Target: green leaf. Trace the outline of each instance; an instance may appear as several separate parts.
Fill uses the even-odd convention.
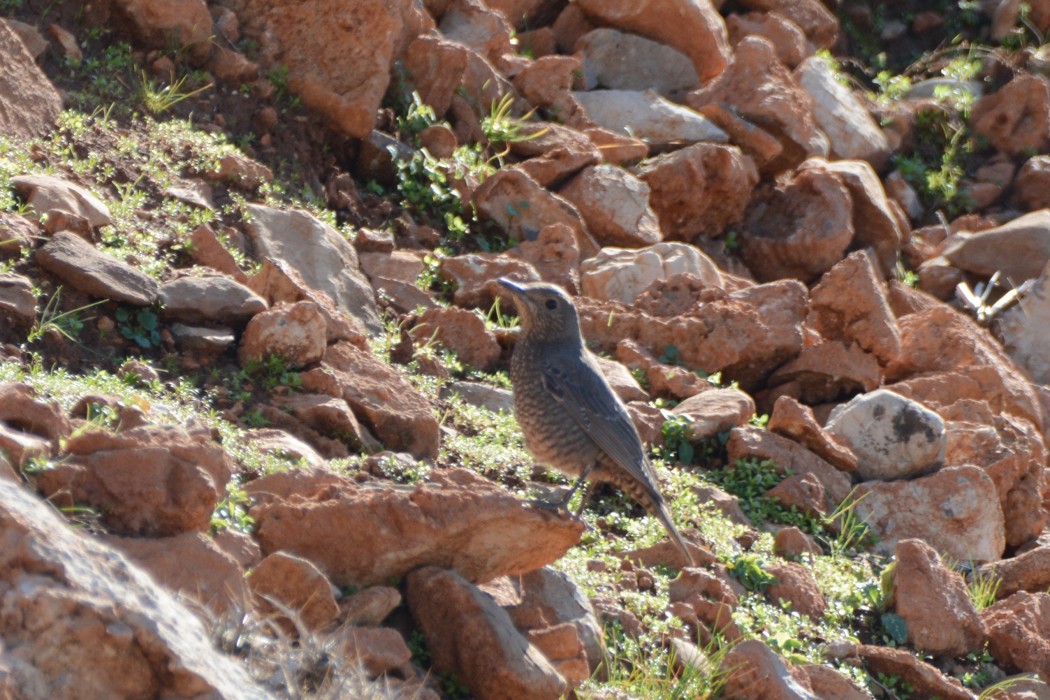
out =
[[[881,615],[880,621],[883,627],[897,644],[904,644],[908,638],[907,624],[901,616],[895,613],[885,613]]]

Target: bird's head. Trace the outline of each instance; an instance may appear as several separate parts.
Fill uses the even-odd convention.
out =
[[[582,339],[577,311],[572,301],[560,287],[545,283],[520,283],[501,277],[498,282],[510,291],[515,301],[522,328],[522,333],[531,340],[542,342],[572,342],[582,345]]]

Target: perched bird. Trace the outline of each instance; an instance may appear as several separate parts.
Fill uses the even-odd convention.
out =
[[[666,503],[658,488],[655,473],[645,454],[639,435],[623,403],[611,388],[590,352],[585,348],[576,308],[568,296],[558,287],[545,283],[521,284],[501,277],[498,282],[511,292],[515,300],[521,324],[511,363],[515,413],[524,435],[526,446],[538,460],[568,475],[577,477],[576,482],[558,507],[566,506],[584,479],[592,479],[580,507],[580,512],[589,499],[595,482],[608,482],[624,491],[659,519],[690,565],[694,562],[672,520]]]

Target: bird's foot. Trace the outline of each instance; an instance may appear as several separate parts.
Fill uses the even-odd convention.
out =
[[[542,509],[552,511],[564,511],[569,514],[566,502],[561,501],[553,502],[540,499],[528,499],[523,502],[529,505]]]

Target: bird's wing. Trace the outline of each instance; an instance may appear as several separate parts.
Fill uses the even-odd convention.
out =
[[[555,357],[544,363],[541,379],[544,387],[576,421],[589,437],[607,454],[637,480],[655,487],[656,483],[655,475],[646,457],[636,430],[624,406],[609,386],[595,362],[583,354],[568,359]]]

